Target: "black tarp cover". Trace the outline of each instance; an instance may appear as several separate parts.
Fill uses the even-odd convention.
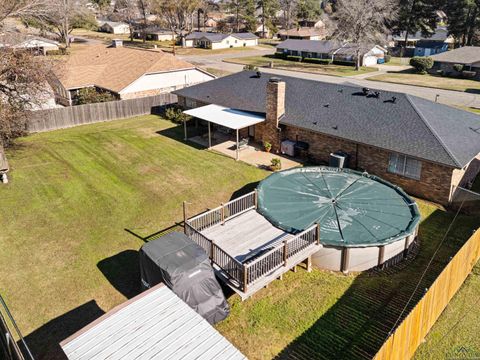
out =
[[[209,322],[214,324],[226,318],[229,313],[229,307],[206,254],[203,249],[182,233],[173,232],[153,241],[144,244],[140,250],[140,265],[142,288],[150,288],[161,282],[167,285],[172,291]]]

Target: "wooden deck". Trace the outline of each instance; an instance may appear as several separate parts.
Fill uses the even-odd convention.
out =
[[[292,238],[292,235],[277,228],[273,225],[255,210],[250,210],[225,222],[225,225],[217,224],[200,232],[213,241],[225,251],[239,261],[243,263],[254,257],[265,250],[276,246],[280,244],[285,240]]]
[[[311,256],[321,248],[319,226],[315,225],[298,234],[293,235],[274,226],[257,211],[257,195],[255,191],[206,212],[185,220],[185,233],[206,251],[219,278],[228,285],[244,299],[249,297],[262,288],[302,262],[306,262],[307,270],[311,268]]]

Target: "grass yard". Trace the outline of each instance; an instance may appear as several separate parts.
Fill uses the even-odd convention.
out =
[[[268,173],[218,154],[183,144],[183,129],[155,116],[143,117],[85,126],[29,136],[19,141],[16,148],[7,152],[12,170],[10,185],[0,187],[0,229],[0,266],[1,290],[38,360],[61,358],[57,343],[139,291],[139,277],[137,251],[144,239],[182,220],[181,201],[189,200],[192,214],[225,201],[265,177]],[[419,201],[423,220],[420,230],[420,246],[417,255],[387,271],[345,275],[320,270],[291,272],[243,303],[238,296],[230,296],[231,316],[216,327],[251,359],[343,359],[369,358],[379,348],[400,313],[453,216],[427,202]],[[479,217],[460,216],[413,299],[418,300],[449,259],[480,224]],[[471,316],[479,323],[479,312]],[[460,344],[468,339],[458,338]]]
[[[203,69],[211,74],[215,75],[217,77],[221,77],[230,75],[233,73],[228,71],[215,68],[207,67],[208,68]]]
[[[480,92],[480,82],[475,80],[461,79],[437,76],[427,74],[423,75],[406,72],[395,73],[394,71],[386,74],[376,75],[368,78],[368,80],[402,84],[420,86],[465,92],[471,92],[476,93]]]
[[[419,348],[415,356],[415,360],[426,359],[432,360],[450,358],[477,359],[480,354],[480,340],[478,335],[480,334],[480,317],[479,313],[480,305],[480,263],[478,263],[460,290],[452,300],[428,335],[425,342]],[[454,353],[463,346],[468,352],[460,356],[460,353]]]
[[[294,71],[299,71],[338,76],[350,76],[373,72],[377,71],[378,69],[374,67],[361,67],[360,71],[355,71],[354,67],[350,66],[334,65],[325,65],[301,62],[297,62],[289,60],[281,59],[275,57],[271,55],[264,56],[256,56],[226,59],[223,61],[231,63],[247,65],[251,65],[259,67],[269,67],[272,61],[275,68]]]

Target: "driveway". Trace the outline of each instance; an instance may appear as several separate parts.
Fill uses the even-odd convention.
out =
[[[289,76],[330,83],[343,84],[349,84],[357,86],[387,91],[402,92],[434,101],[454,106],[471,107],[480,108],[480,95],[472,94],[463,92],[429,88],[416,86],[387,83],[367,80],[368,77],[389,71],[398,71],[406,67],[402,66],[395,66],[385,65],[378,68],[379,72],[369,73],[365,76],[340,77],[318,74],[298,72],[278,69],[261,68],[261,72],[283,76]],[[274,49],[271,50],[267,49],[247,51],[228,54],[222,54],[206,56],[185,56],[181,58],[200,66],[214,68],[229,72],[237,72],[242,71],[243,65],[229,63],[223,62],[223,59],[238,57],[262,55],[273,53]]]

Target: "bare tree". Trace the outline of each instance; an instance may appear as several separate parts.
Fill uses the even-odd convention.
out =
[[[181,38],[182,46],[184,46],[185,39],[185,34],[190,33],[193,28],[194,19],[196,11],[200,6],[200,0],[152,0],[152,9],[161,17],[161,21],[165,23],[175,36],[179,36]],[[175,47],[174,52],[175,54]]]
[[[147,18],[148,13],[149,15],[151,5],[151,1],[149,0],[137,0],[137,5],[142,18],[142,39],[145,44],[146,40],[146,36]]]
[[[26,131],[25,116],[27,111],[42,105],[45,100],[50,93],[47,82],[50,78],[52,63],[48,58],[41,56],[35,56],[29,52],[11,48],[5,42],[0,52],[0,142],[7,147],[17,137],[24,135]],[[31,16],[35,11],[37,16],[43,11],[39,1],[32,0],[31,3],[14,1],[16,7],[6,7],[6,3],[1,3],[0,14],[0,26],[2,26],[5,20],[10,17],[16,17]]]
[[[115,8],[114,10],[117,15],[119,15],[120,19],[129,25],[130,31],[130,39],[133,43],[133,38],[134,24],[135,20],[139,14],[138,7],[138,3],[134,0],[117,0],[115,4]]]
[[[0,24],[2,24],[6,18],[26,18],[34,16],[39,17],[45,16],[48,12],[48,7],[50,0],[0,0]]]
[[[356,70],[360,69],[362,50],[373,44],[384,43],[389,32],[388,25],[395,13],[395,9],[397,4],[395,0],[338,0],[336,3],[336,11],[333,15],[333,19],[336,24],[336,28],[333,33],[333,38],[342,41],[349,41],[357,45],[355,50],[356,56]]]
[[[279,3],[281,11],[282,9],[283,17],[283,25],[284,29],[288,30],[292,28],[292,19],[296,18],[295,17],[294,14],[296,13],[296,9],[298,2],[298,0],[280,0]]]

